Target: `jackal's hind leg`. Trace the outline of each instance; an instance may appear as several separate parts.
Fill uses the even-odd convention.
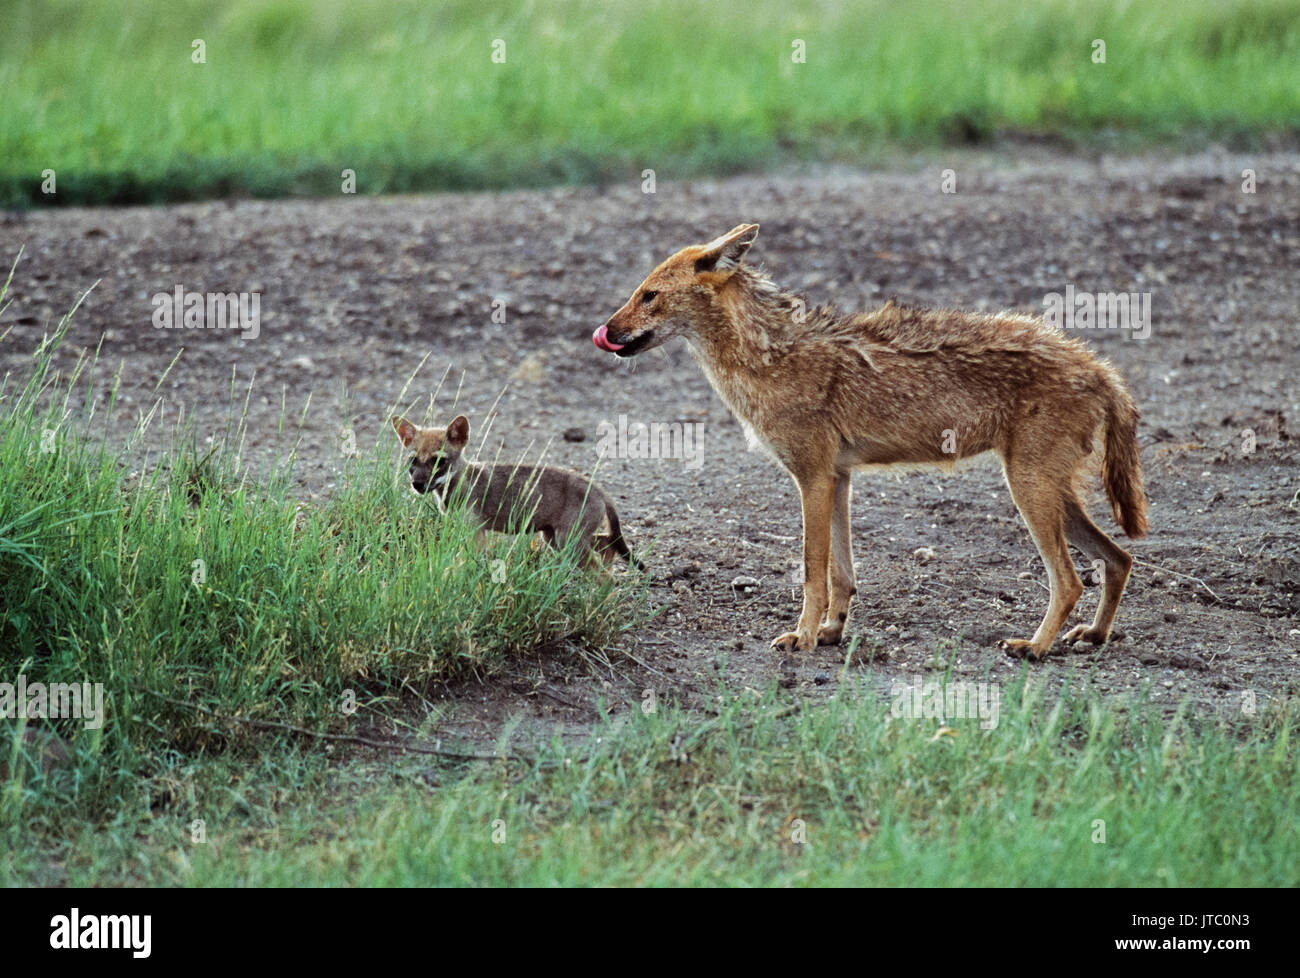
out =
[[[1006,476],[1013,498],[1033,537],[1047,570],[1050,593],[1049,607],[1041,624],[1030,640],[1008,639],[1002,643],[1009,653],[1018,657],[1027,656],[1036,660],[1044,657],[1082,594],[1083,588],[1069,554],[1065,533],[1065,499],[1061,487],[1053,481],[1043,477],[1040,470],[1006,466]]]
[[[1065,531],[1070,542],[1088,556],[1102,562],[1102,593],[1092,626],[1077,626],[1066,634],[1064,641],[1070,643],[1085,641],[1095,644],[1104,643],[1109,637],[1112,624],[1134,562],[1132,557],[1094,524],[1075,497],[1065,501]]]

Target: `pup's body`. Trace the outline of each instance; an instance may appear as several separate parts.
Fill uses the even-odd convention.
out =
[[[1047,651],[1083,592],[1066,541],[1105,564],[1103,593],[1093,625],[1072,629],[1066,640],[1106,641],[1133,559],[1090,521],[1074,487],[1099,434],[1103,439],[1102,480],[1117,520],[1129,536],[1142,536],[1147,528],[1136,432],[1138,413],[1118,374],[1080,344],[1031,317],[907,309],[891,302],[871,313],[843,316],[823,307],[807,312],[801,299],[777,288],[767,277],[740,264],[759,228],[744,224],[707,245],[686,248],[659,266],[593,338],[597,346],[627,358],[680,333],[727,406],[794,477],[801,495],[804,529],[804,603],[797,630],[774,639],[774,647],[807,649],[841,640],[855,588],[849,521],[850,475],[854,467],[927,464],[945,465],[992,450],[1001,457],[1009,488],[1047,566],[1051,593],[1048,612],[1032,640],[1007,640],[1009,650],[1039,658]]]
[[[572,535],[581,555],[606,557],[613,552],[639,568],[622,535],[618,516],[612,504],[595,484],[577,473],[551,466],[469,463],[463,456],[469,433],[468,420],[458,415],[446,429],[421,428],[400,417],[390,419],[401,443],[414,453],[409,467],[413,489],[420,493],[432,491],[441,499],[459,495],[465,499],[467,513],[481,531],[540,533],[549,545],[562,546]],[[600,535],[607,522],[609,534]]]

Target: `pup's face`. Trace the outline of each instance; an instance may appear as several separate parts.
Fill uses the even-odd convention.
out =
[[[412,488],[420,494],[430,491],[442,492],[449,478],[461,467],[463,451],[468,441],[469,427],[467,419],[462,415],[457,417],[444,429],[419,427],[401,417],[392,417],[391,422],[401,443],[413,453],[409,466]]]
[[[660,265],[646,278],[622,307],[593,334],[593,342],[601,349],[625,359],[660,345],[672,336],[690,332],[716,315],[718,293],[738,267],[741,259],[757,236],[758,224],[740,226],[707,244],[688,247],[675,254]]]

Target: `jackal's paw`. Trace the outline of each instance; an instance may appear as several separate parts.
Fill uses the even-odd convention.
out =
[[[811,636],[803,639],[798,632],[789,632],[776,637],[771,643],[771,648],[786,651],[799,649],[806,651],[812,649],[815,643]]]
[[[841,643],[844,626],[844,621],[839,621],[834,623],[824,623],[819,626],[817,638],[818,645],[836,645]]]
[[[1080,641],[1086,641],[1097,646],[1104,643],[1108,640],[1108,633],[1091,626],[1080,625],[1069,631],[1064,637],[1064,643],[1073,644]]]
[[[1026,658],[1032,661],[1041,661],[1046,655],[1047,649],[1037,649],[1031,640],[1011,639],[1004,639],[1000,644],[1007,654],[1015,658]]]

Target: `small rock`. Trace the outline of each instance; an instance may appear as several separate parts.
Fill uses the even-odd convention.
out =
[[[562,437],[567,442],[577,443],[584,442],[587,436],[583,428],[576,427],[571,427],[564,430]]]
[[[756,592],[759,586],[759,581],[753,577],[743,576],[738,576],[731,581],[731,588],[741,594],[748,594]]]
[[[936,557],[936,551],[932,548],[927,546],[918,548],[914,551],[912,555],[914,559],[923,564],[930,562]]]

